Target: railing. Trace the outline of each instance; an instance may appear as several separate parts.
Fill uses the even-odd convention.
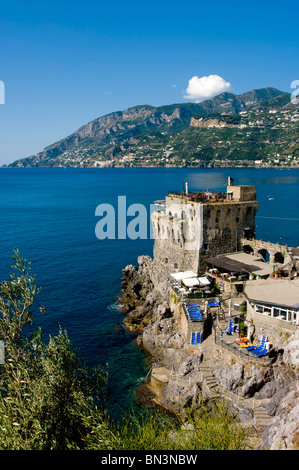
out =
[[[201,300],[215,298],[215,294],[204,292],[203,294],[202,292],[198,293],[185,291],[185,292],[180,291],[178,287],[177,287],[172,283],[171,282],[171,287],[174,292],[180,297],[184,296],[187,298],[185,299],[196,300]],[[204,297],[203,295],[204,293]]]
[[[191,201],[200,202],[204,202],[216,200],[227,200],[227,194],[223,192],[214,191],[212,192],[209,191],[205,192],[188,192],[188,194],[183,193],[185,192],[173,191],[168,191],[168,195],[169,197],[173,196],[187,199]]]
[[[267,364],[273,360],[273,357],[266,356],[262,357],[258,357],[249,351],[244,348],[238,347],[236,344],[228,343],[222,338],[218,337],[216,331],[216,327],[214,323],[212,325],[214,339],[214,343],[222,348],[227,350],[230,353],[240,358],[240,359]],[[176,287],[172,285],[172,289],[178,296],[182,297],[183,294]],[[184,306],[183,307],[184,312],[188,321],[190,321],[189,316]],[[205,321],[207,318],[203,311],[203,317],[201,321]],[[224,309],[222,313],[223,318],[221,319],[225,319],[226,315]],[[228,298],[222,300],[222,302],[230,299]],[[240,315],[240,312],[237,314]],[[233,317],[233,315],[230,316]]]
[[[216,331],[215,325],[213,325],[214,339],[215,344],[228,351],[229,353],[234,355],[240,358],[240,359],[247,360],[251,362],[257,362],[267,364],[273,360],[273,359],[268,356],[260,357],[255,356],[254,354],[244,348],[239,347],[236,345],[228,343],[226,343],[224,339],[217,336]]]

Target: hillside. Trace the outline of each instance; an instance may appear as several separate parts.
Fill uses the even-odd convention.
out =
[[[224,93],[199,104],[189,103],[168,105],[157,107],[142,105],[116,112],[100,117],[81,127],[71,135],[47,147],[39,153],[16,161],[8,166],[15,167],[40,166],[44,167],[59,166],[85,167],[102,166],[211,166],[224,165],[228,163],[245,165],[256,160],[262,160],[275,164],[274,160],[288,162],[296,163],[299,158],[298,144],[296,140],[298,133],[298,107],[290,103],[290,95],[273,88],[265,88],[238,95]],[[238,125],[224,126],[196,126],[195,122],[216,116],[221,121],[232,122]]]

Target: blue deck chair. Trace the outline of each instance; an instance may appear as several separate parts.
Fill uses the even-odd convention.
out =
[[[191,339],[190,343],[191,345],[195,345],[196,343],[196,334],[194,333],[191,334]]]
[[[193,312],[193,314],[197,314],[201,312],[200,308],[192,309],[187,308],[187,311],[192,314]]]
[[[193,317],[200,316],[202,317],[201,310],[199,309],[195,311],[188,311],[189,316],[195,316]]]
[[[192,313],[195,313],[193,312],[197,313],[201,311],[200,307],[191,308],[187,307],[187,310]]]
[[[201,344],[201,334],[199,331],[196,336],[196,340],[197,344]]]
[[[227,328],[225,328],[224,332],[228,334],[234,333],[233,332],[233,321],[229,322],[229,327]]]
[[[198,306],[195,302],[195,304],[187,304],[185,301],[184,305],[188,308],[198,308]]]
[[[202,316],[200,315],[196,315],[198,316],[190,316],[190,320],[193,321],[200,321],[202,320]]]
[[[201,313],[201,309],[198,307],[193,309],[191,308],[187,308],[187,311],[192,314],[197,314]]]
[[[197,317],[201,317],[202,319],[202,315],[200,310],[199,310],[195,312],[188,312],[188,313],[190,317],[195,317],[193,318]]]
[[[255,356],[260,357],[268,353],[268,349],[267,348],[263,348],[263,349],[257,352],[254,350],[250,352],[253,353]]]
[[[251,352],[255,354],[258,353],[264,349],[265,349],[265,345],[266,339],[265,341],[261,341],[261,343],[259,347],[249,350]]]
[[[257,352],[263,349],[265,345],[267,337],[266,336],[262,336],[261,342],[259,346],[257,345],[245,347],[245,349],[251,352],[253,351]]]

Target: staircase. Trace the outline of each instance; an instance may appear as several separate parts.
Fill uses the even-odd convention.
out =
[[[267,411],[263,405],[264,405],[270,401],[268,399],[264,399],[258,400],[251,398],[245,398],[231,391],[229,391],[221,387],[217,379],[213,374],[211,365],[208,365],[205,361],[205,363],[199,366],[198,373],[198,379],[200,379],[205,388],[205,391],[208,392],[211,397],[223,397],[226,399],[238,404],[239,406],[243,406],[247,408],[252,412],[253,416],[252,420],[248,423],[257,427],[266,427],[271,425],[274,421],[272,417],[270,417]]]

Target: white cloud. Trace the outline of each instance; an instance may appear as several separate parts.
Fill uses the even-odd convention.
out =
[[[211,75],[207,76],[204,76],[200,78],[194,75],[189,81],[184,98],[190,99],[198,103],[213,97],[223,92],[227,92],[232,90],[232,87],[230,83],[226,81],[221,77],[217,75]]]

